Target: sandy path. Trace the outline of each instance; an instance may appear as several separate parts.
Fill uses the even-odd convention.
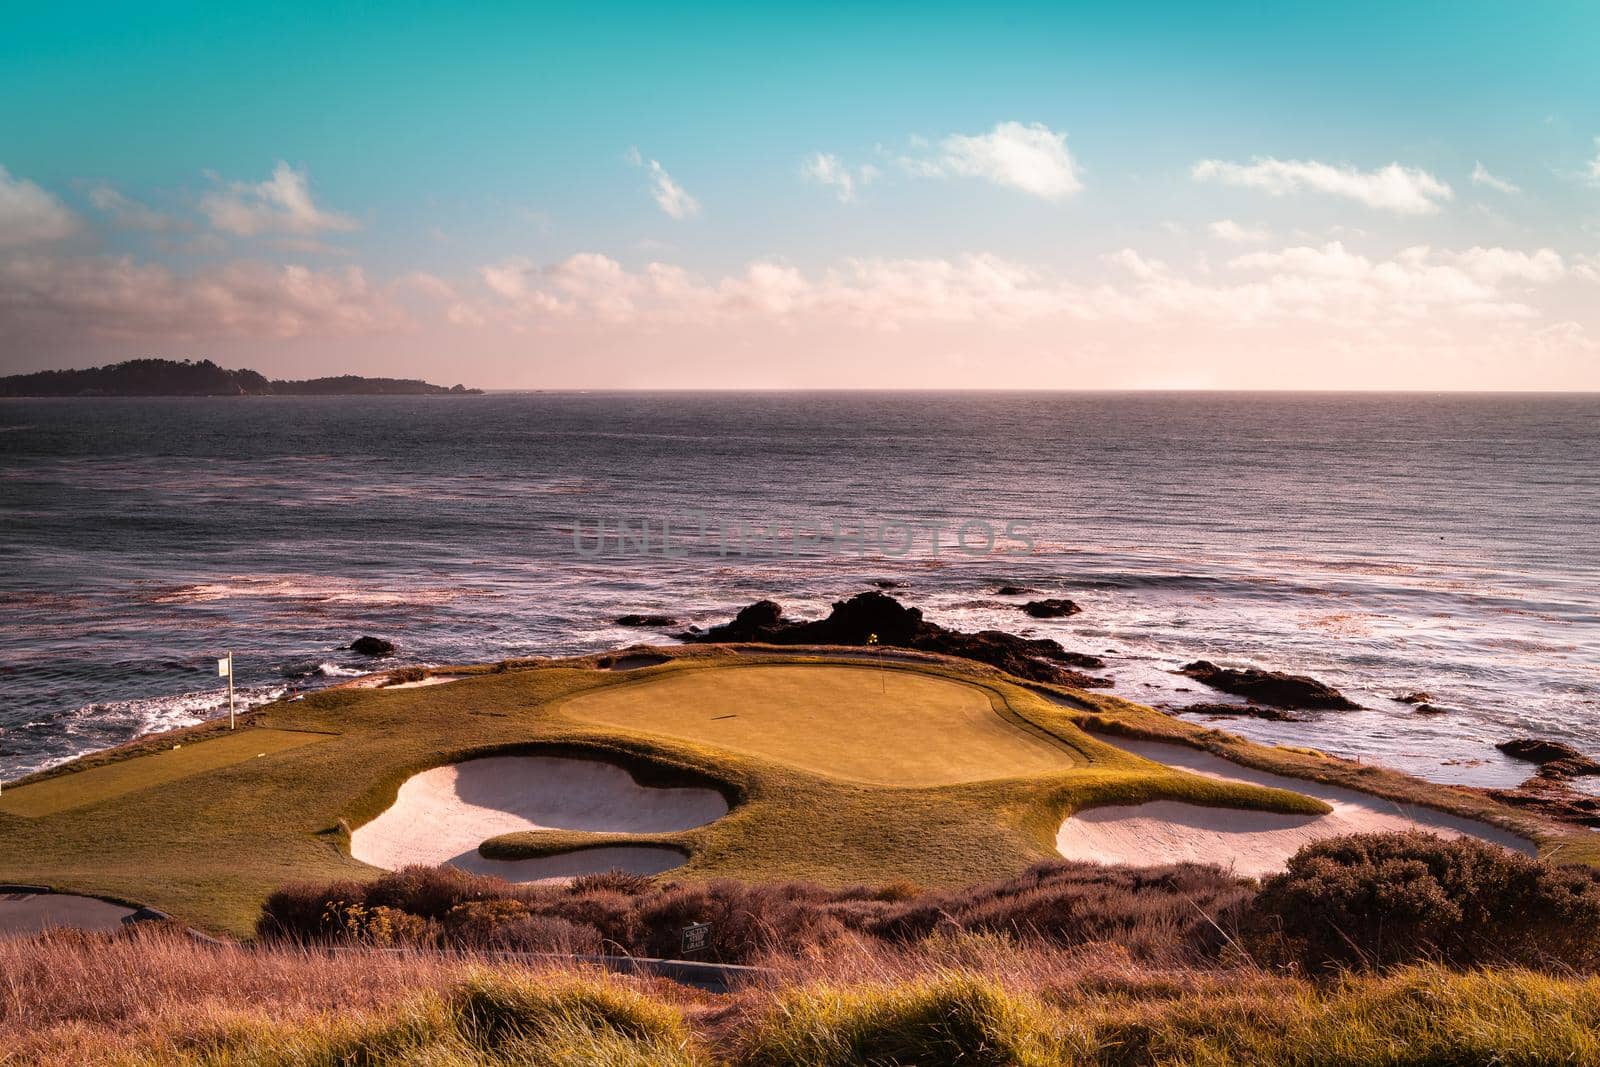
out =
[[[1415,806],[1407,806],[1353,790],[1252,769],[1182,745],[1101,736],[1103,740],[1146,758],[1214,779],[1286,789],[1323,800],[1334,810],[1323,816],[1302,816],[1202,806],[1169,801],[1088,809],[1065,819],[1057,834],[1056,848],[1065,858],[1109,863],[1158,864],[1188,861],[1219,864],[1246,876],[1260,876],[1282,870],[1290,856],[1311,841],[1342,834],[1420,829],[1446,837],[1472,836],[1533,856],[1536,846],[1522,837],[1481,822]]]
[[[513,832],[553,829],[632,833],[672,832],[704,825],[727,813],[727,802],[719,792],[706,788],[657,788],[639,785],[623,767],[601,761],[545,756],[496,756],[433,768],[405,781],[390,809],[351,833],[351,853],[354,859],[390,870],[413,864],[436,865],[444,863],[505,877],[539,871],[557,872],[563,857],[516,861],[490,861],[477,854],[478,845],[489,838]],[[586,858],[589,871],[665,863],[661,848],[619,846],[568,854],[568,863]],[[561,877],[585,871],[562,871],[537,877]]]

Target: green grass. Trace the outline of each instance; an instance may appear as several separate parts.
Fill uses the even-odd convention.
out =
[[[827,777],[874,785],[932,786],[1017,776],[1053,774],[1087,763],[1089,758],[1067,743],[1006,717],[1004,700],[994,689],[893,666],[792,664],[675,672],[583,693],[558,704],[561,714],[585,724],[706,746],[781,763]]]
[[[25,818],[0,806],[0,880],[36,883],[158,907],[213,932],[248,934],[266,894],[287,882],[376,877],[348,854],[348,829],[382,812],[409,774],[473,755],[512,751],[587,754],[617,760],[649,784],[717,784],[734,804],[727,817],[668,839],[691,857],[671,878],[807,879],[837,885],[904,881],[935,889],[1006,877],[1053,855],[1060,819],[1081,807],[1162,799],[1310,814],[1327,810],[1321,802],[1290,792],[1222,783],[1169,769],[1108,745],[1075,725],[1092,713],[1059,706],[989,668],[957,661],[879,666],[783,652],[761,655],[704,647],[677,651],[673,662],[632,672],[595,669],[594,660],[468,667],[466,680],[425,688],[330,690],[264,708],[225,743],[226,722],[161,736],[57,770],[16,790],[59,790],[74,803]],[[157,761],[227,743],[252,757],[180,775],[156,771]],[[503,855],[620,842],[615,835],[568,833],[496,842]],[[339,737],[254,758],[270,731],[326,731]],[[145,785],[117,794],[74,792],[91,774]],[[1326,761],[1288,754],[1289,772],[1313,775]]]
[[[176,740],[164,751],[60,774],[5,791],[0,797],[0,812],[32,818],[63,812],[135,793],[149,788],[330,739],[331,733],[257,728],[235,731],[186,744]]]

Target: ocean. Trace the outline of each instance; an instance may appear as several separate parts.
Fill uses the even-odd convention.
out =
[[[579,653],[670,637],[613,624],[625,612],[665,613],[703,627],[764,596],[805,617],[877,581],[942,625],[1044,636],[1104,658],[1117,695],[1170,708],[1226,698],[1172,672],[1194,658],[1309,674],[1344,689],[1364,710],[1308,713],[1301,723],[1229,718],[1218,725],[1253,737],[1381,762],[1438,781],[1513,785],[1531,769],[1500,756],[1492,743],[1516,735],[1558,738],[1600,755],[1600,397],[1538,395],[871,393],[668,394],[513,393],[471,397],[2,400],[0,415],[0,779],[226,710],[214,659],[233,651],[241,700],[257,702],[356,675],[379,665],[340,647],[365,633],[396,641],[400,655],[380,666]],[[994,591],[1005,582],[1078,601],[1082,614],[1041,622]],[[1445,713],[1422,715],[1393,697],[1425,689]]]

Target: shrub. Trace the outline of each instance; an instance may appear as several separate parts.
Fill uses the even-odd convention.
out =
[[[974,1067],[1030,1067],[1063,1062],[1048,1011],[1032,996],[1004,991],[997,983],[963,975],[936,981],[845,992],[828,987],[809,987],[780,996],[749,1037],[739,1061],[749,1067],[826,1067],[871,1064],[885,1067],[960,1063]]]
[[[1307,846],[1292,857],[1285,872],[1266,880],[1256,901],[1254,922],[1257,944],[1267,952],[1314,969],[1380,967],[1432,958],[1453,967],[1499,964],[1593,970],[1600,961],[1600,884],[1591,870],[1552,865],[1469,838],[1447,840],[1417,831],[1332,838]]]
[[[485,972],[468,977],[454,992],[450,1001],[460,1031],[471,1044],[495,1056],[497,1062],[556,1064],[692,1064],[698,1062],[685,1021],[677,1008],[600,978],[536,978],[508,976]]]

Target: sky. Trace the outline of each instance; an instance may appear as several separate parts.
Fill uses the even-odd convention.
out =
[[[324,3],[7,4],[0,8],[0,373],[92,365],[130,357],[207,358],[285,378],[345,373],[420,377],[489,388],[1600,389],[1600,5],[1586,2],[876,4]]]

